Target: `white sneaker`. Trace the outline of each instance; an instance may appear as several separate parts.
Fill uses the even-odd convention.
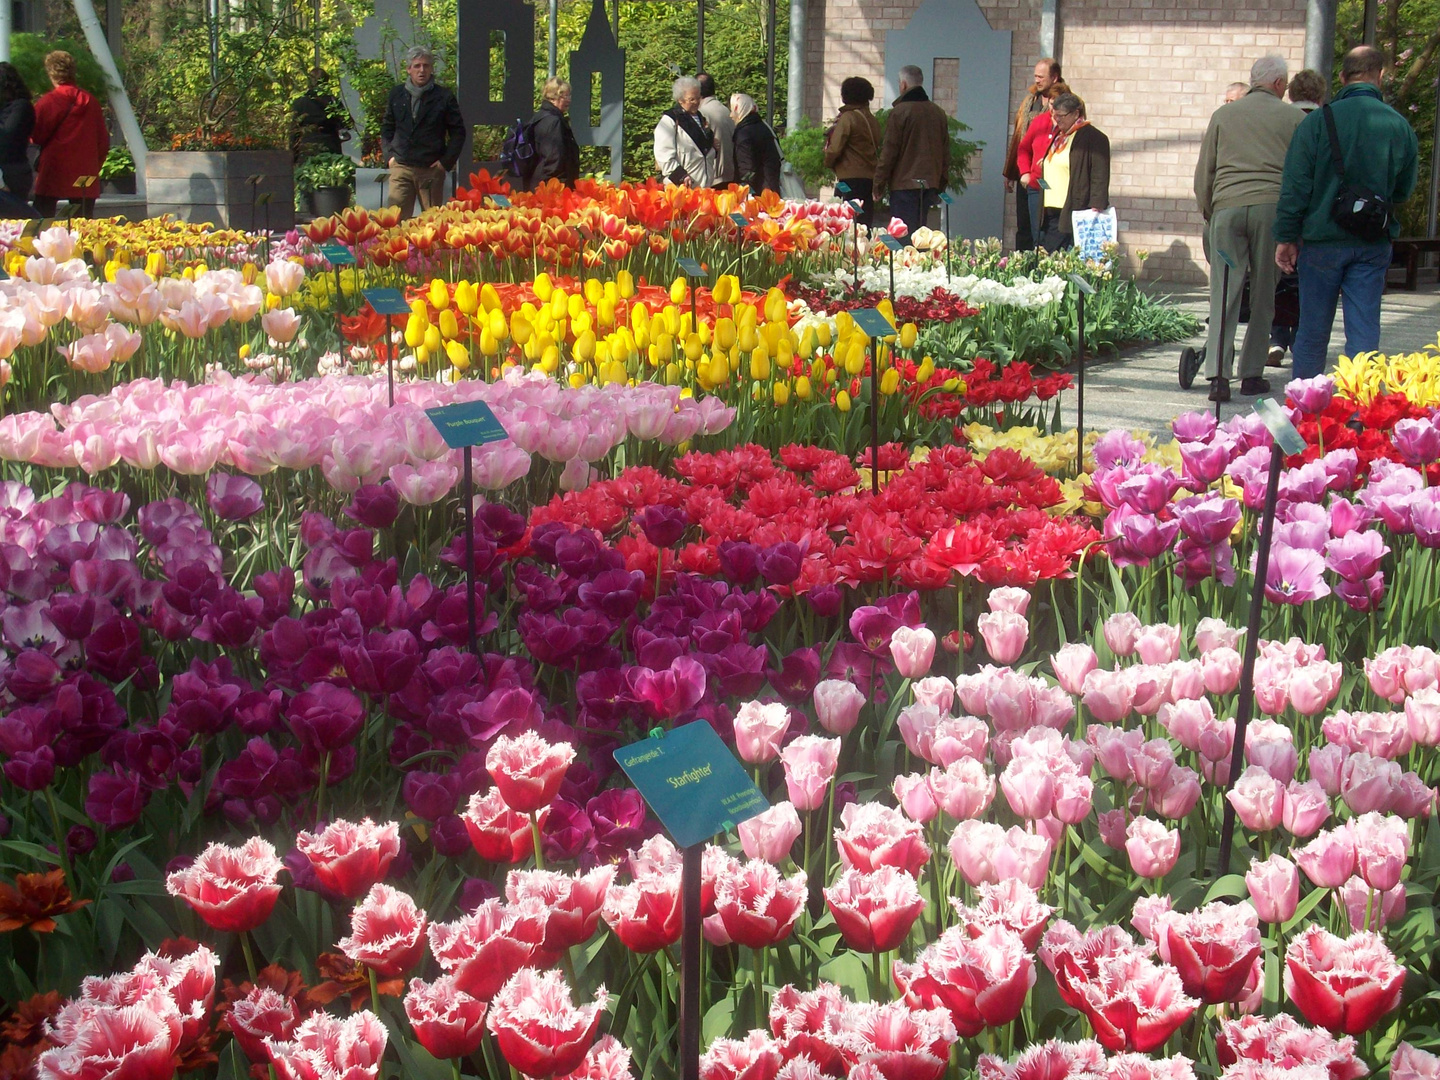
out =
[[[1283,346],[1273,345],[1269,347],[1268,353],[1267,366],[1276,367],[1283,367],[1286,350]]]

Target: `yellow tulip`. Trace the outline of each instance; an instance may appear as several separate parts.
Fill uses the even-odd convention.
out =
[[[241,273],[242,281],[247,285],[254,284],[258,274],[258,268],[255,263],[248,261],[241,267]],[[92,254],[92,258],[99,258],[96,255]]]
[[[471,363],[469,352],[461,342],[452,340],[446,343],[445,350],[447,356],[453,366],[462,371],[468,369]]]
[[[597,339],[595,349],[594,364],[598,371],[612,359],[613,354],[610,342],[606,339]]]
[[[592,277],[585,280],[583,286],[583,292],[586,302],[592,305],[597,305],[603,295],[603,289],[598,279]]]
[[[910,349],[915,346],[918,335],[918,331],[916,325],[912,322],[907,322],[901,327],[900,332],[899,341],[901,348]]]
[[[829,368],[824,370],[823,375],[823,380],[827,386],[833,384],[837,381],[837,369]]]
[[[426,327],[423,336],[423,346],[431,353],[435,353],[441,350],[442,346],[442,339],[438,328],[432,324]]]
[[[837,312],[834,318],[834,328],[836,336],[842,338],[847,336],[854,327],[854,320],[847,311]],[[817,327],[817,335],[819,330]]]
[[[584,297],[581,294],[577,293],[572,295],[568,298],[566,311],[572,321],[581,313],[586,311],[586,305]]]
[[[803,401],[807,401],[811,399],[812,395],[812,385],[811,380],[808,376],[802,375],[796,379],[795,386],[795,394],[797,398]]]
[[[498,341],[505,341],[509,335],[509,329],[503,311],[496,309],[489,313],[487,328],[492,336]]]
[[[407,319],[404,335],[405,344],[412,349],[420,347],[424,341],[426,332],[429,327],[428,321],[422,313],[412,312]]]
[[[661,312],[667,331],[673,336],[679,336],[681,316],[679,310],[674,304],[667,305]]]
[[[761,346],[762,340],[753,327],[741,325],[738,329],[736,340],[736,344],[742,351],[749,352]]]
[[[696,334],[704,345],[709,345],[713,338],[712,328],[709,324],[702,322],[696,330]]]
[[[725,384],[728,380],[731,373],[731,368],[727,358],[722,356],[712,356],[709,368],[709,377],[713,385],[717,387]]]
[[[596,350],[596,339],[594,333],[588,329],[576,336],[574,348],[575,355],[584,362],[588,362],[594,359]]]
[[[536,276],[533,285],[533,290],[538,301],[543,304],[549,301],[554,288],[550,277],[547,272],[542,272]]]
[[[687,286],[684,277],[676,277],[670,286],[669,295],[672,302],[677,305],[683,303],[687,296]]]
[[[533,325],[522,312],[517,312],[512,315],[510,323],[510,333],[512,338],[523,347],[531,340],[534,332]]]
[[[751,354],[750,363],[750,374],[752,379],[759,380],[769,379],[771,372],[771,365],[768,357],[762,353]]]
[[[450,294],[445,282],[441,279],[437,278],[431,280],[428,291],[428,299],[432,307],[438,311],[447,308],[450,302]]]
[[[615,301],[602,297],[596,306],[597,318],[599,325],[606,328],[615,326],[616,320]]]
[[[775,355],[776,363],[783,369],[788,370],[794,361],[794,356],[789,339],[781,339]]]
[[[487,357],[494,357],[498,355],[499,351],[499,344],[497,340],[487,327],[481,330],[478,343],[481,354]]]
[[[664,380],[667,385],[678,385],[681,378],[681,368],[677,363],[671,362],[666,365],[664,373]]]
[[[642,304],[635,304],[630,307],[629,312],[629,317],[630,325],[638,331],[643,327],[647,327],[650,322],[650,314],[647,308]]]
[[[864,370],[865,362],[865,344],[863,336],[857,334],[852,336],[847,347],[844,363],[845,371],[851,375],[858,375]]]
[[[145,270],[150,277],[158,279],[166,274],[167,262],[164,252],[154,251],[146,255]]]
[[[574,372],[569,375],[568,381],[572,389],[581,389],[585,384],[585,376],[580,372]]]
[[[543,371],[548,374],[553,374],[558,368],[560,356],[558,346],[550,343],[541,354],[540,365]]]
[[[428,364],[431,356],[430,351],[422,345],[415,350],[415,356],[417,363],[422,366]]]
[[[735,319],[740,327],[756,327],[759,323],[759,313],[756,307],[750,303],[738,306],[735,310]],[[784,327],[784,321],[780,320],[775,323]]]
[[[480,293],[480,303],[483,308],[488,311],[497,309],[501,307],[501,302],[497,292],[492,284],[486,283],[481,286]]]
[[[730,281],[728,276],[722,275],[716,282],[712,291],[713,300],[717,305],[731,303]]]
[[[782,382],[776,382],[773,387],[773,398],[774,404],[778,407],[782,407],[787,404],[790,396],[790,388],[788,383]]]
[[[736,328],[732,319],[722,318],[716,321],[714,332],[714,338],[720,348],[728,350],[735,345],[737,337]]]
[[[549,304],[552,317],[558,320],[568,316],[568,299],[563,289],[555,288],[551,294]]]
[[[893,324],[896,320],[893,306],[888,297],[881,300],[877,305],[877,309]]]
[[[614,360],[604,366],[602,380],[606,384],[625,384],[628,380],[628,372],[624,364],[617,360]]]
[[[460,333],[457,316],[453,310],[446,308],[439,313],[438,325],[443,338],[452,340],[458,338]]]
[[[896,393],[899,387],[900,376],[898,371],[894,368],[890,368],[882,374],[880,381],[880,392],[884,395],[892,395]]]
[[[619,297],[627,300],[634,296],[635,292],[634,278],[629,270],[620,270],[616,276],[616,287]]]
[[[589,312],[582,309],[571,318],[571,333],[577,337],[585,331],[594,329],[594,323]]]
[[[654,347],[659,361],[667,363],[673,361],[675,357],[675,339],[668,333],[662,332],[657,336]]]
[[[923,384],[933,377],[935,370],[935,365],[932,359],[926,356],[917,370],[915,378],[917,383]]]
[[[836,395],[835,404],[838,410],[843,413],[848,413],[851,409],[851,401],[849,393],[844,390],[839,390]]]
[[[830,325],[827,323],[819,323],[815,329],[818,343],[821,348],[828,348],[832,343],[833,337]]]
[[[787,303],[784,293],[775,286],[767,291],[764,303],[765,315],[769,321],[780,321],[786,319],[787,309]]]
[[[454,302],[459,311],[467,315],[473,315],[479,309],[479,291],[476,286],[468,281],[462,280],[456,284],[454,291]]]

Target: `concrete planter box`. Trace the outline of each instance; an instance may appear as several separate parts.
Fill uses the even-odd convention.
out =
[[[151,152],[146,157],[146,181],[148,208],[150,215],[171,214],[184,221],[213,223],[217,226],[244,229],[259,229],[267,226],[267,208],[254,202],[268,193],[268,224],[271,229],[289,229],[294,223],[293,161],[288,151],[172,152]],[[252,175],[261,177],[255,186],[247,182]]]

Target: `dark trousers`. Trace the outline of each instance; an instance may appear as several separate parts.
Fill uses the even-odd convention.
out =
[[[873,178],[869,177],[860,178],[842,177],[843,182],[849,186],[851,192],[844,197],[848,200],[859,200],[864,208],[856,214],[856,219],[860,225],[870,227],[873,222],[874,210],[873,187]]]
[[[1061,213],[1058,209],[1046,208],[1043,215],[1041,236],[1039,246],[1049,253],[1075,246],[1072,232],[1061,232]]]
[[[94,218],[95,198],[69,199],[67,217]],[[45,196],[36,196],[33,200],[33,206],[41,218],[55,218],[60,198]]]
[[[890,209],[892,216],[899,217],[908,227],[907,243],[917,229],[925,225],[929,208],[938,196],[938,189],[910,190],[891,190],[890,197]]]
[[[1035,248],[1035,231],[1032,220],[1029,194],[1028,190],[1017,182],[1015,187],[1016,207],[1016,223],[1015,248],[1018,252]]]

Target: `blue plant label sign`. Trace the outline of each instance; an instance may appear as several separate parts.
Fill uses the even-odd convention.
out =
[[[411,310],[402,292],[397,288],[376,287],[363,290],[364,297],[377,314],[388,316],[393,315],[409,315]]]
[[[749,223],[748,219],[742,213],[734,212],[729,215],[731,219],[739,229],[744,229],[748,227]]]
[[[446,443],[452,450],[505,439],[508,434],[486,401],[476,400],[435,407],[425,410]]]
[[[883,231],[879,233],[879,238],[884,246],[892,252],[897,252],[903,250],[905,246],[904,242],[887,232]]]
[[[895,327],[885,315],[876,308],[854,310],[850,314],[859,329],[872,339],[881,339],[895,335],[897,331]]]
[[[1256,402],[1255,410],[1282,450],[1288,455],[1302,454],[1306,448],[1305,441],[1288,417],[1272,399],[1261,398]]]
[[[356,262],[353,252],[342,243],[332,240],[321,244],[318,249],[320,254],[334,267],[353,264]]]
[[[834,189],[837,194],[843,195],[847,195],[851,193],[853,189],[847,182],[840,180],[835,184]]]
[[[505,195],[499,193],[495,193],[488,196],[491,202],[497,207],[503,209],[509,209],[512,205],[511,200]]]
[[[939,196],[940,200],[947,205],[953,204],[954,200],[953,196],[947,191],[942,191]]]
[[[856,198],[848,201],[848,205],[858,214],[864,212],[864,205],[862,200]]]
[[[708,275],[702,265],[696,260],[692,258],[678,258],[677,265],[681,272],[689,278],[703,278]]]
[[[658,738],[648,738],[614,751],[614,758],[678,845],[685,848],[704,842],[767,810],[770,806],[736,757],[706,721],[697,721],[675,729]]]

